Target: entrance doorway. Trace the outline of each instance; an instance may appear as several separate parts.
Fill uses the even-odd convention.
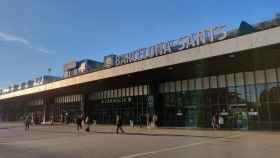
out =
[[[239,105],[231,106],[231,111],[232,123],[232,127],[233,129],[248,130],[248,112],[246,104]]]
[[[233,128],[243,130],[247,130],[248,128],[248,119],[247,112],[243,111],[236,111],[232,113],[233,117]]]
[[[188,127],[195,127],[197,126],[196,121],[197,114],[196,111],[196,107],[194,106],[189,106],[189,107],[185,109],[185,126]]]

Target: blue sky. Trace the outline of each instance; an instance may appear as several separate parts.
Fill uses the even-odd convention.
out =
[[[202,1],[194,0],[117,0],[30,0],[1,0],[0,5],[0,87],[6,87],[11,84],[28,80],[47,73],[48,68],[52,68],[51,75],[62,75],[62,67],[64,63],[73,60],[79,60],[85,58],[95,59],[102,61],[104,55],[112,53],[121,54],[134,49],[152,45],[161,41],[172,40],[189,33],[196,32],[209,27],[223,24],[227,25],[227,29],[238,27],[242,19],[250,23],[254,23],[272,18],[280,11],[279,0],[237,0],[233,1],[225,0],[206,0]]]

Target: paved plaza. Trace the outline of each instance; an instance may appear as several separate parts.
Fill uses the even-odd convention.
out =
[[[280,153],[280,132],[259,132],[206,130],[184,129],[157,129],[135,128],[125,127],[126,134],[114,134],[114,126],[104,126],[98,125],[89,133],[83,131],[77,132],[74,125],[38,126],[32,126],[30,131],[25,132],[22,123],[7,124],[1,123],[0,128],[0,158],[50,158],[103,158],[172,158],[184,158],[188,157],[193,158],[203,157],[210,158],[223,158],[221,157],[234,158],[238,157],[243,158],[253,157],[256,158],[278,158]]]

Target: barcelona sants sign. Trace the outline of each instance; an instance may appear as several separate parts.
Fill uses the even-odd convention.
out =
[[[178,39],[166,42],[164,42],[145,48],[141,48],[128,53],[117,56],[115,55],[110,55],[105,57],[104,60],[104,64],[109,66],[110,67],[122,65],[146,59],[171,53],[191,48],[199,46],[205,44],[225,39],[227,35],[226,31],[224,30],[225,26],[218,26],[212,28],[206,29],[202,31],[185,36]]]

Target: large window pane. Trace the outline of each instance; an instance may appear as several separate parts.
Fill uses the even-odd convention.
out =
[[[118,95],[116,96],[121,97],[122,96],[122,92],[121,89],[118,89]]]
[[[198,78],[195,80],[196,84],[196,89],[198,90],[202,89],[202,79],[200,78]]]
[[[138,88],[139,90],[139,94],[140,96],[143,95],[143,86],[141,84]]]
[[[266,100],[266,92],[265,85],[263,84],[258,84],[257,86],[256,84],[257,99],[258,103],[262,103],[266,102],[267,98]]]
[[[182,91],[181,81],[176,81],[176,92],[178,92]]]
[[[105,93],[105,97],[108,98],[109,98],[109,90],[106,90]]]
[[[126,95],[127,97],[130,96],[129,90],[130,90],[128,86],[126,89]]]
[[[123,88],[122,89],[122,96],[125,97],[126,96],[126,92],[124,91],[127,89]]]
[[[244,85],[244,81],[243,72],[238,72],[240,73],[235,73],[236,85],[236,86],[240,86]]]
[[[105,92],[105,97],[106,99],[109,98],[109,91],[107,89]]]
[[[75,96],[76,95],[71,95],[70,97],[69,95],[70,101],[70,102],[74,102]],[[103,93],[102,96],[103,98]]]
[[[144,95],[148,95],[148,85],[144,85]]]
[[[138,91],[139,93],[138,88],[136,85],[134,88],[134,96],[138,96],[139,95]]]
[[[72,102],[72,96],[67,96],[68,100],[67,98],[68,102],[68,103]],[[102,92],[101,94],[101,100],[102,98]]]
[[[235,86],[234,75],[235,74],[228,74],[226,77],[227,81],[227,85],[228,87],[232,87]]]
[[[111,91],[108,90],[104,91],[104,96],[105,98],[109,98],[110,94],[110,92]]]
[[[104,93],[104,98],[108,98],[108,93],[107,92],[109,91],[105,90]]]
[[[116,89],[114,89],[114,97],[118,97],[118,90]]]
[[[246,98],[249,105],[255,105],[256,101],[256,90],[254,85],[247,85],[246,88]]]
[[[256,81],[257,84],[261,84],[265,83],[265,75],[264,70],[257,70],[259,71],[255,71]]]
[[[182,83],[182,89],[183,91],[187,91],[188,89],[188,80],[183,80]]]
[[[211,76],[210,79],[210,88],[217,88],[217,82],[218,84],[217,80],[217,77],[215,76]]]
[[[240,104],[245,103],[245,87],[243,86],[237,86],[236,88],[236,92],[238,97],[237,98],[237,103]]]
[[[218,87],[221,88],[226,87],[226,80],[225,75],[219,75],[218,78]]]
[[[195,80],[194,79],[190,79],[189,82],[189,90],[194,90],[195,88]]]
[[[183,94],[181,92],[177,92],[176,94],[177,102],[176,100],[177,104],[177,107],[183,107],[183,103],[184,105],[183,100]]]
[[[109,90],[106,90],[104,96],[105,98],[109,98]]]
[[[170,92],[175,92],[175,82],[169,82],[170,86]]]
[[[245,82],[247,85],[250,84],[255,84],[254,73],[255,72],[245,72]]]
[[[235,87],[228,87],[228,97],[229,101],[228,99],[229,104],[237,104],[237,100],[238,96],[236,92]]]
[[[268,83],[273,83],[277,82],[276,69],[269,69],[265,71],[266,73],[266,78]]]
[[[130,87],[130,96],[134,96],[133,92],[134,94],[134,90],[133,87]]]
[[[110,97],[113,98],[114,96],[114,90],[110,90]]]
[[[209,89],[210,87],[209,82],[209,78],[208,77],[204,77],[203,80],[203,89]]]

